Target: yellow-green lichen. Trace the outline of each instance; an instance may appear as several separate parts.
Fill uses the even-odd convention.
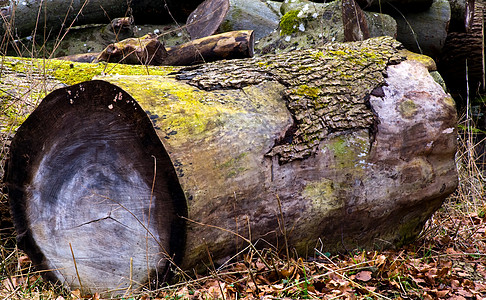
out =
[[[105,80],[121,87],[137,100],[140,105],[146,110],[150,111],[152,115],[158,115],[154,119],[159,127],[174,134],[182,135],[186,137],[204,134],[210,135],[211,130],[220,127],[222,123],[227,121],[224,116],[238,113],[241,109],[229,104],[229,99],[219,93],[214,93],[200,90],[183,82],[167,76],[148,76],[138,77],[138,80],[127,80],[126,76],[107,76],[97,78]]]
[[[435,62],[431,57],[424,55],[412,52],[408,50],[404,49],[402,49],[401,51],[400,49],[400,54],[406,57],[407,60],[415,61],[420,63],[430,71],[436,71],[437,67]]]
[[[334,156],[336,168],[354,168],[360,171],[366,164],[365,158],[368,154],[369,150],[369,138],[366,131],[364,130],[355,133],[349,136],[338,136],[328,141],[325,147]]]
[[[406,99],[399,104],[399,110],[401,114],[404,118],[411,118],[417,113],[418,109],[417,105],[414,101],[410,99]]]
[[[343,137],[339,137],[326,144],[326,148],[332,151],[336,160],[337,165],[340,167],[352,167],[356,164],[354,162],[356,158],[355,154],[351,147],[349,147],[347,140]]]
[[[311,55],[315,60],[317,60],[322,59],[326,57],[324,53],[321,51],[317,51]]]
[[[303,197],[310,200],[312,204],[312,210],[321,213],[327,213],[332,210],[338,209],[342,207],[342,202],[336,194],[335,191],[341,188],[335,187],[335,183],[331,180],[326,178],[322,178],[321,180],[308,183],[304,188],[302,192]]]
[[[298,86],[295,92],[298,95],[305,96],[309,98],[314,99],[318,98],[320,89],[316,87],[311,87],[307,85],[303,84],[303,85]]]
[[[38,76],[44,76],[51,79],[56,79],[61,82],[70,85],[90,80],[97,75],[108,74],[131,75],[166,75],[177,69],[173,67],[162,67],[135,65],[116,64],[110,63],[81,63],[52,59],[36,59],[12,57],[8,57],[3,60],[3,69],[17,73],[21,73],[25,74],[34,73]]]

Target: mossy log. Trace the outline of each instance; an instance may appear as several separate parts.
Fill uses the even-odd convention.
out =
[[[250,59],[217,62],[176,70],[165,76],[98,76],[95,80],[57,90],[47,96],[20,128],[12,142],[10,160],[5,178],[20,245],[36,264],[50,271],[45,274],[71,287],[94,291],[136,288],[161,274],[173,260],[183,269],[200,268],[211,258],[215,264],[223,263],[251,242],[257,247],[290,248],[303,255],[312,256],[315,248],[331,252],[398,245],[411,241],[418,235],[426,221],[456,187],[457,177],[454,160],[456,141],[456,113],[453,101],[433,79],[420,63],[406,60],[397,41],[383,37],[354,43],[331,43],[320,49],[304,50]]]
[[[307,1],[299,1],[283,3],[281,9],[283,16],[276,31],[264,38],[260,39],[256,47],[256,53],[272,53],[317,47],[329,42],[342,42],[354,40],[361,38],[387,36],[396,38],[397,30],[397,25],[395,20],[390,16],[378,13],[362,11],[354,5],[354,2],[337,0],[327,3],[314,3]]]

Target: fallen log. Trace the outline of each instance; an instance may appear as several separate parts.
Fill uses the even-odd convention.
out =
[[[103,61],[106,62],[149,65],[162,65],[168,55],[167,51],[162,43],[158,41],[156,34],[149,34],[139,38],[131,38],[115,43],[109,45],[92,61],[95,63]]]
[[[227,32],[202,38],[177,46],[167,48],[168,55],[166,59],[164,60],[163,65],[181,66],[190,65],[206,62],[210,62],[218,60],[227,59],[249,58],[254,55],[254,46],[255,42],[253,30],[241,30],[239,31],[235,31]]]
[[[315,3],[301,0],[283,3],[281,9],[282,17],[277,30],[269,35],[259,40],[257,46],[256,53],[273,53],[321,46],[328,42],[341,42],[355,40],[362,38],[385,36],[396,37],[397,31],[397,22],[390,16],[378,13],[362,11],[356,6],[354,2],[337,0],[327,3]]]
[[[342,17],[344,38],[346,42],[355,41],[361,41],[369,38],[370,35],[367,22],[364,13],[354,0],[342,0]]]
[[[166,50],[161,42],[158,41],[157,36],[153,35],[149,35],[139,38],[133,38],[109,45],[105,50],[98,54],[92,62],[101,62],[101,61],[118,63],[159,65],[170,65],[175,66],[186,65],[190,65],[224,59],[248,58],[253,56],[254,50],[254,38],[253,31],[249,30],[242,31],[233,31],[201,38],[178,46],[170,47]],[[61,59],[85,61],[90,57],[97,54],[89,54],[66,57]]]
[[[450,5],[451,9],[451,18],[449,26],[449,32],[468,32],[471,30],[473,22],[475,1],[473,0],[449,0]]]
[[[127,2],[112,0],[69,1],[57,0],[41,1],[27,0],[25,1],[10,1],[9,5],[0,7],[0,34],[13,39],[35,35],[39,36],[43,39],[61,37],[63,31],[74,25],[95,24],[105,24],[116,18],[129,16],[133,16],[136,23],[155,24],[164,24],[171,23],[176,20],[185,21],[188,16],[203,0],[176,1],[172,0],[159,1],[149,0],[139,0]]]
[[[304,50],[252,59],[218,62],[177,70],[167,76],[103,76],[91,81],[57,90],[47,96],[19,129],[13,141],[5,179],[20,245],[36,264],[46,270],[47,277],[86,292],[136,288],[145,282],[150,282],[174,261],[183,269],[199,268],[208,260],[208,252],[215,263],[222,263],[251,242],[258,247],[264,246],[259,241],[264,240],[278,249],[287,246],[301,254],[312,253],[317,244],[328,252],[399,245],[411,241],[418,235],[426,221],[458,184],[454,159],[456,138],[454,102],[433,79],[420,63],[409,61],[398,50],[401,45],[389,37],[344,44],[332,43],[321,49]]]
[[[197,7],[189,16],[186,22],[188,32],[192,40],[208,36],[215,34],[220,26],[229,10],[230,4],[229,0],[215,0],[211,1],[206,0]]]

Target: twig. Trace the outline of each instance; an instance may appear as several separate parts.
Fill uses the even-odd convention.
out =
[[[78,270],[76,261],[72,247],[71,243],[69,243],[70,248],[73,260],[76,273],[79,283],[80,286],[80,290],[83,291],[83,288],[80,277]]]
[[[290,257],[288,244],[287,233],[285,225],[285,223],[283,215],[281,201],[278,195],[276,195],[277,201],[278,201],[278,205],[280,217],[280,219],[277,215],[278,225],[279,223],[279,228],[282,233],[284,237],[285,246],[287,259],[287,268],[291,267],[290,266]],[[281,222],[280,220],[281,217]]]

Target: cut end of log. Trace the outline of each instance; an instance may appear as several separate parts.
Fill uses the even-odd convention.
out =
[[[37,266],[48,271],[45,276],[51,280],[59,281],[72,288],[79,288],[84,292],[106,292],[122,293],[129,289],[135,289],[156,279],[154,273],[163,274],[172,260],[181,256],[184,243],[184,221],[177,216],[187,216],[187,211],[184,194],[179,184],[174,168],[147,115],[131,96],[119,88],[104,81],[92,81],[58,90],[48,95],[20,128],[12,143],[6,178],[14,221],[18,234],[19,244]]]
[[[215,34],[226,16],[229,10],[230,4],[229,0],[206,0],[197,7],[189,16],[186,23],[187,25],[187,30],[190,34],[191,40],[193,40],[201,38]]]

